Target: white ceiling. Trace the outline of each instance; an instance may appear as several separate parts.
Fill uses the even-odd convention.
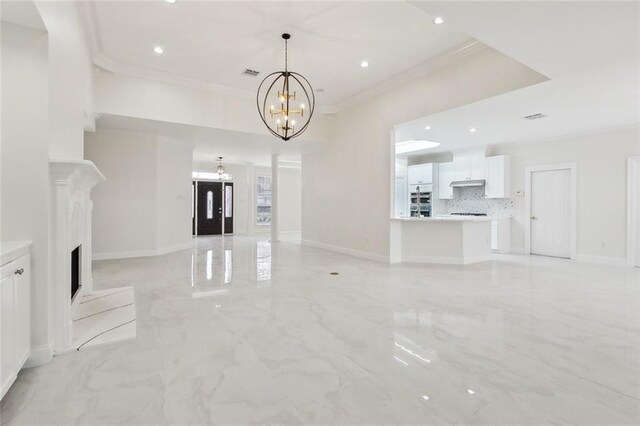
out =
[[[31,1],[12,1],[2,0],[0,4],[1,17],[2,21],[31,28],[44,31],[46,28],[36,8],[35,4]]]
[[[305,75],[315,89],[325,89],[318,96],[318,106],[335,105],[446,52],[473,40],[464,33],[452,30],[447,24],[435,25],[430,15],[403,1],[362,2],[242,1],[177,1],[173,4],[158,0],[154,1],[82,1],[83,13],[94,39],[94,55],[100,63],[123,64],[140,72],[148,71],[162,72],[164,76],[193,80],[254,94],[262,78],[268,73],[283,68],[283,46],[281,35],[285,31],[293,34],[289,46],[289,68]],[[252,79],[241,74],[245,68],[261,71],[261,76]],[[155,45],[161,45],[165,52],[161,57],[152,52]],[[365,69],[360,67],[361,60],[367,60],[371,66]]]
[[[172,123],[128,117],[109,115],[103,115],[96,120],[96,129],[114,129],[148,133],[170,137],[193,145],[194,161],[213,161],[219,156],[224,157],[225,163],[252,164],[260,166],[271,166],[271,154],[278,153],[280,161],[296,163],[300,161],[301,155],[319,149],[320,145],[316,142],[297,140],[293,143],[284,142],[271,136],[254,134]]]
[[[427,139],[442,143],[439,147],[429,152],[439,152],[480,145],[528,142],[638,123],[640,116],[639,100],[640,96],[640,4],[636,2],[597,2],[427,2],[415,4],[431,13],[441,13],[452,26],[467,32],[480,40],[550,78],[545,82],[417,120],[396,127],[396,140]],[[521,117],[537,113],[548,115],[544,119],[528,121]],[[474,134],[467,130],[472,127],[479,129]],[[424,130],[428,124],[432,130]]]

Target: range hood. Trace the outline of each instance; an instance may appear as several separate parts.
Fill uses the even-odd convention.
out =
[[[483,178],[478,180],[469,180],[457,181],[453,181],[450,183],[450,187],[473,187],[484,186],[486,182]]]

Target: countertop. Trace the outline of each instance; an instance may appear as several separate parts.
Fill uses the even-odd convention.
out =
[[[0,242],[0,265],[3,265],[12,261],[25,254],[29,253],[32,242],[30,241],[8,241],[6,242]]]
[[[452,221],[461,222],[465,221],[474,222],[480,222],[497,220],[504,219],[510,219],[510,217],[486,216],[436,216],[432,217],[414,217],[396,218],[392,218],[392,220],[405,221],[410,221],[439,222]]]

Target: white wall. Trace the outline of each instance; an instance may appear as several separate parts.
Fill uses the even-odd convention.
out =
[[[108,180],[97,186],[92,193],[93,206],[93,241],[94,259],[152,255],[183,248],[191,242],[191,190],[192,148],[190,144],[147,133],[107,129],[100,129],[95,133],[85,133],[85,157],[96,164]]]
[[[191,213],[192,149],[190,144],[159,135],[157,143],[156,172],[157,179],[156,194],[156,210],[157,214],[156,231],[156,244],[158,248],[163,248],[179,246],[187,244],[191,241],[192,227]]]
[[[149,79],[116,74],[99,70],[96,74],[96,113],[108,114],[149,119],[160,121],[267,135],[268,131],[258,117],[255,98],[242,93],[224,93],[198,88],[166,83]],[[297,141],[306,140],[325,140],[325,117],[317,114],[307,130]]]
[[[390,243],[390,173],[393,157],[390,142],[390,132],[393,125],[493,96],[542,81],[544,77],[494,50],[487,48],[445,67],[434,70],[426,76],[408,82],[402,86],[355,105],[344,113],[333,116],[330,123],[330,148],[303,156],[302,185],[304,189],[302,203],[302,238],[320,245],[337,247],[352,253],[379,259],[388,259]]]
[[[49,120],[48,100],[49,92],[47,58],[48,38],[45,32],[31,29],[2,22],[1,62],[2,106],[2,115],[0,163],[0,241],[32,240],[32,348],[37,350],[47,344],[51,336],[50,327],[52,323],[49,313],[49,290],[48,271],[49,217],[50,201],[49,197],[48,152]]]
[[[279,194],[279,221],[278,223],[280,232],[301,232],[301,216],[302,176],[300,168],[279,167],[278,172]]]
[[[51,157],[63,159],[82,159],[85,122],[91,127],[93,104],[93,68],[81,21],[77,4],[72,1],[38,1],[36,5],[49,34],[49,74],[50,83],[49,105],[50,125],[49,148]]]
[[[578,255],[623,261],[626,257],[627,157],[640,154],[640,131],[638,127],[629,127],[523,145],[502,145],[491,148],[491,155],[508,155],[512,156],[511,181],[512,193],[525,189],[525,169],[530,166],[569,162],[577,162],[577,251]],[[524,251],[525,207],[525,197],[515,198],[515,217],[512,221],[511,234],[512,248],[517,251]]]

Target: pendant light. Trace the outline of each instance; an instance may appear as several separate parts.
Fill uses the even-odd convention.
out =
[[[284,40],[284,71],[277,71],[267,75],[258,88],[257,97],[257,107],[261,119],[271,134],[285,141],[289,140],[302,134],[307,128],[313,115],[315,104],[315,97],[312,87],[306,78],[298,73],[288,70],[288,56],[287,45],[291,35],[286,33],[281,35]]]
[[[222,165],[222,161],[223,157],[218,157],[219,165],[217,166],[217,170],[216,170],[218,175],[221,176],[224,174],[225,174],[225,169]]]

